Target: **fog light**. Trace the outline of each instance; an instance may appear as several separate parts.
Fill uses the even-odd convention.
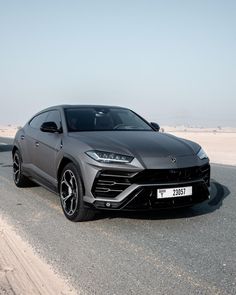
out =
[[[107,202],[106,205],[106,207],[109,207],[107,208],[111,207],[111,203]]]

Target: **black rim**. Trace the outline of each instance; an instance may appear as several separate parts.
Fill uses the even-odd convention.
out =
[[[78,187],[76,178],[74,174],[71,170],[66,170],[63,174],[60,185],[60,194],[62,205],[64,210],[67,215],[72,216],[75,212],[77,208],[78,200]]]
[[[20,178],[20,169],[21,167],[20,158],[18,154],[19,153],[15,153],[13,159],[13,176],[15,183],[18,183]]]

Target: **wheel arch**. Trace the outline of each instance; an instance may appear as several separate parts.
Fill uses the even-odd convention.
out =
[[[19,149],[15,144],[12,149],[12,157],[18,149],[19,152]]]
[[[80,166],[78,162],[72,157],[68,155],[64,155],[64,156],[61,160],[58,167],[57,172],[58,190],[59,193],[60,191],[60,179],[62,172],[64,168],[67,164],[71,163],[75,165],[77,169],[78,170],[82,185],[83,193],[84,195],[85,193],[85,188],[83,179]]]

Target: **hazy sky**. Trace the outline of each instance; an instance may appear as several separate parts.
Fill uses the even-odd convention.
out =
[[[64,103],[79,104],[104,104],[128,106],[150,120],[163,124],[190,124],[212,126],[236,126],[236,1],[198,0],[175,1],[167,0],[116,0],[84,0],[48,1],[0,0],[0,124],[11,123],[23,124],[31,115],[47,106]]]

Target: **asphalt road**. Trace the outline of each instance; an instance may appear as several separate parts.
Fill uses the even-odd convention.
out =
[[[27,239],[41,256],[42,256],[60,272],[67,276],[73,285],[83,294],[212,294],[236,294],[236,167],[217,165],[212,165],[212,185],[211,200],[187,210],[165,211],[144,214],[136,213],[99,214],[96,220],[83,223],[73,223],[65,219],[61,209],[58,197],[42,188],[37,186],[23,189],[16,188],[12,181],[10,145],[0,145],[0,214],[9,218],[23,238]],[[0,143],[11,144],[11,141],[0,138]]]

